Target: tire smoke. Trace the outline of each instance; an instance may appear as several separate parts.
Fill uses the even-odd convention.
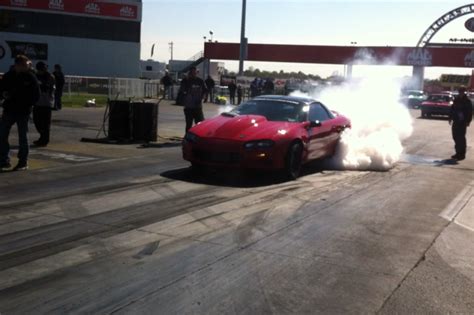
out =
[[[353,170],[367,170],[386,171],[392,168],[400,159],[403,152],[403,141],[412,135],[413,129],[413,121],[408,109],[399,102],[401,85],[401,81],[384,75],[369,75],[363,78],[352,80],[340,86],[328,87],[320,92],[310,96],[320,101],[331,109],[351,119],[352,128],[344,131],[341,136],[335,155],[327,161],[327,168]],[[300,91],[291,95],[304,95]]]

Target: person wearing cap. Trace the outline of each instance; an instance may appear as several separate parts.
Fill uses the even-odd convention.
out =
[[[40,92],[38,80],[35,75],[31,70],[29,64],[29,59],[23,55],[18,55],[15,59],[14,71],[8,72],[2,79],[2,92],[5,100],[3,104],[3,114],[0,123],[0,170],[4,171],[11,168],[9,151],[10,153],[9,136],[12,126],[16,124],[17,126],[19,142],[18,163],[13,170],[26,170],[28,166],[29,145],[28,140],[28,122],[32,107],[39,99]]]
[[[47,65],[43,62],[38,62],[36,65],[37,75],[40,85],[40,97],[33,109],[33,120],[37,130],[40,135],[39,139],[33,142],[37,147],[44,147],[48,145],[50,138],[50,134],[52,110],[54,106],[55,78],[48,70]]]
[[[449,122],[452,127],[452,136],[455,143],[455,154],[451,157],[456,160],[464,160],[465,158],[467,145],[466,138],[466,132],[472,120],[473,111],[472,107],[472,103],[467,96],[466,90],[465,86],[458,89],[459,95],[455,98],[451,107],[451,110]]]
[[[185,131],[187,132],[193,125],[193,121],[196,124],[204,120],[202,105],[203,97],[207,91],[206,86],[203,80],[197,76],[197,71],[196,67],[192,67],[189,71],[188,76],[181,81],[181,85],[180,89],[182,93],[182,103],[184,107],[184,111],[186,123]]]
[[[169,74],[168,70],[165,70],[165,75],[160,79],[161,83],[164,87],[164,93],[163,97],[166,98],[167,95],[168,99],[173,99],[173,90],[172,88],[173,84],[173,80]]]

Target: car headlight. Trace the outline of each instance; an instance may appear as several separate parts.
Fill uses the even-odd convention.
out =
[[[185,141],[189,142],[194,143],[198,142],[199,138],[198,136],[190,132],[187,132],[184,138]]]
[[[255,141],[251,141],[244,144],[244,148],[248,150],[261,149],[265,149],[273,147],[275,143],[271,140],[259,140]]]

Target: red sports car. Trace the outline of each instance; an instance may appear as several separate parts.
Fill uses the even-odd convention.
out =
[[[451,109],[453,102],[454,98],[451,94],[445,93],[441,93],[437,94],[430,94],[426,101],[422,102],[421,107],[420,105],[421,113],[422,117],[430,117],[433,115],[450,115]]]
[[[183,158],[191,162],[193,167],[210,166],[283,171],[287,178],[294,179],[299,176],[302,165],[310,161],[327,157],[333,155],[341,133],[346,128],[351,128],[349,119],[327,109],[322,103],[309,98],[282,96],[260,96],[245,102],[231,111],[204,121],[190,129],[183,141]]]

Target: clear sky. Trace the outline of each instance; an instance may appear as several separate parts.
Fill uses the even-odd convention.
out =
[[[249,43],[268,43],[322,45],[347,45],[356,41],[358,46],[415,46],[418,40],[429,25],[446,12],[470,2],[452,0],[448,1],[425,0],[411,1],[347,1],[335,0],[331,1],[313,0],[247,0],[247,20],[246,35],[249,39]],[[166,62],[170,57],[168,42],[174,41],[174,59],[188,59],[203,49],[203,36],[210,37],[209,30],[214,31],[214,39],[223,42],[240,42],[241,0],[143,0],[142,53],[142,59],[149,59],[152,43],[156,44],[154,59]],[[344,67],[336,65],[318,65],[279,63],[254,63],[246,62],[245,67],[252,66],[268,70],[295,70],[327,76],[336,71],[342,72]],[[474,38],[474,34],[464,28],[464,22],[471,16],[464,16],[446,26],[433,38],[433,42],[446,42],[451,38]],[[452,69],[430,68],[426,70],[426,77],[436,77],[443,73],[463,73],[470,74],[471,69]],[[411,73],[411,67],[397,67],[401,75]],[[236,62],[226,61],[226,68],[236,70],[238,66]]]

